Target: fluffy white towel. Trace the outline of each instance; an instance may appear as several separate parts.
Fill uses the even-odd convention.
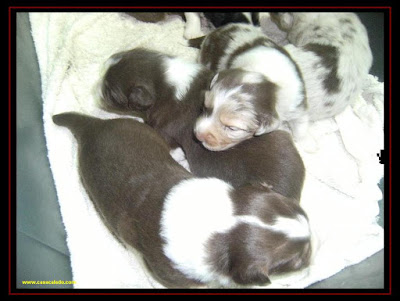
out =
[[[183,37],[184,23],[179,17],[171,17],[162,23],[154,24],[140,22],[122,13],[30,13],[30,19],[41,72],[43,105],[43,119],[49,159],[57,191],[61,212],[67,235],[67,243],[71,256],[71,264],[75,288],[161,288],[162,286],[151,277],[142,264],[140,256],[131,250],[127,250],[116,241],[104,226],[80,182],[77,167],[77,145],[71,133],[66,129],[54,125],[51,118],[53,114],[68,111],[76,111],[103,118],[113,118],[121,116],[103,111],[97,106],[96,86],[101,77],[102,65],[109,56],[117,52],[141,46],[178,56],[195,62],[198,50],[188,47]],[[307,170],[306,179],[301,202],[309,216],[313,232],[314,251],[310,267],[299,272],[272,278],[271,288],[302,288],[333,275],[345,267],[359,262],[383,248],[383,230],[376,221],[379,210],[377,201],[383,197],[377,185],[383,174],[383,167],[378,162],[377,154],[383,147],[383,85],[371,76],[366,81],[363,95],[347,110],[335,118],[314,123],[310,131],[319,143],[319,152],[307,153],[300,150]],[[174,154],[182,162],[182,152]]]

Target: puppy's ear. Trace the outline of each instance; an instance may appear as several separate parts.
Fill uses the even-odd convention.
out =
[[[260,119],[260,125],[254,135],[257,136],[274,131],[275,130],[280,126],[280,120],[278,116],[276,115],[268,114],[264,114]]]
[[[128,106],[133,109],[136,109],[143,110],[147,109],[154,104],[155,100],[151,93],[144,87],[142,86],[134,86],[131,90],[131,91],[128,97]]]

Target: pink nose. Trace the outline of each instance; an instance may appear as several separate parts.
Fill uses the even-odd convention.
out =
[[[209,132],[204,132],[206,133],[200,132],[196,132],[196,136],[198,140],[202,142],[206,142],[208,144],[213,145],[217,143],[217,140],[213,134]]]

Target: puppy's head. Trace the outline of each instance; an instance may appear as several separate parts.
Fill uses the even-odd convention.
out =
[[[219,72],[213,79],[210,86],[210,90],[205,93],[203,112],[197,120],[194,130],[196,137],[208,149],[215,151],[219,151],[227,149],[241,142],[254,136],[269,132],[275,129],[279,126],[279,120],[275,108],[276,96],[276,85],[270,82],[266,77],[259,73],[246,71],[239,69],[230,69]]]
[[[269,275],[299,270],[309,265],[311,253],[311,235],[307,216],[299,205],[297,201],[285,197],[273,191],[267,187],[248,185],[238,189],[231,195],[235,203],[237,223],[229,232],[215,234],[210,241],[211,262],[216,265],[217,271],[240,285],[264,285],[270,282]]]
[[[128,111],[144,111],[151,107],[154,103],[156,98],[156,91],[157,82],[159,82],[161,73],[158,69],[163,58],[160,54],[147,50],[138,48],[129,51],[118,53],[110,57],[105,64],[106,71],[103,79],[101,85],[100,97],[102,106],[107,110]]]

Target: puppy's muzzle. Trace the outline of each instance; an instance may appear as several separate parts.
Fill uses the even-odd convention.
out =
[[[218,144],[218,140],[216,138],[212,133],[208,132],[200,132],[196,131],[195,134],[196,138],[201,142],[204,142],[209,145],[214,145]]]

